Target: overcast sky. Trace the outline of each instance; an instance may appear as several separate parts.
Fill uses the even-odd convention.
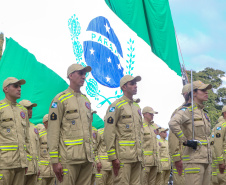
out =
[[[207,67],[211,67],[215,69],[220,69],[226,72],[226,0],[169,0],[172,16],[182,52],[186,68],[189,70],[191,69],[199,71]]]

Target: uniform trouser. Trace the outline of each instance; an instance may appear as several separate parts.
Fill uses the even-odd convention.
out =
[[[57,179],[57,185],[90,185],[91,181],[92,171],[92,167],[93,163],[89,162],[85,162],[87,163],[77,164],[62,164],[64,170],[67,170],[66,175],[65,173],[63,177],[63,181],[61,184]]]
[[[101,170],[100,173],[96,174],[96,185],[113,185],[112,172],[111,170]]]
[[[158,185],[162,185],[162,177],[161,179],[162,175],[162,172],[157,172],[156,181],[156,183],[154,184]]]
[[[24,184],[25,185],[36,185],[37,183],[37,174],[32,174],[30,175],[25,175]]]
[[[184,165],[183,163],[185,177],[185,181],[186,185],[209,185],[210,183],[210,174],[211,166],[209,164],[195,163],[185,163]]]
[[[96,174],[92,174],[91,181],[91,185],[94,185],[96,177]]]
[[[113,171],[112,170],[113,178],[114,185],[141,185],[141,172],[142,174],[141,166],[141,162],[135,162],[133,163],[126,163],[120,164],[120,168],[119,171],[118,176],[115,176]]]
[[[55,177],[40,177],[39,176],[37,185],[55,185]]]
[[[157,171],[157,166],[147,166],[149,167],[145,167],[142,172],[142,185],[155,185],[156,181]]]
[[[162,181],[162,185],[168,185],[168,183],[170,175],[170,170],[163,170],[161,176]]]
[[[224,174],[221,174],[218,170],[217,176],[218,184],[221,185],[226,185],[226,170],[224,170]]]
[[[26,168],[16,168],[14,169],[10,169],[4,170],[0,169],[0,177],[1,177],[0,181],[0,185],[24,185],[25,169]]]

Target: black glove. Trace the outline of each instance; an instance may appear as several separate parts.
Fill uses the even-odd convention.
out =
[[[191,140],[187,140],[187,141],[186,145],[184,142],[183,145],[186,146],[193,148],[195,151],[197,149],[198,141]]]

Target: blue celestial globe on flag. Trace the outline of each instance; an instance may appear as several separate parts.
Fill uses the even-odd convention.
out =
[[[105,17],[100,16],[91,20],[86,31],[87,31],[90,36],[90,39],[83,42],[84,57],[87,64],[93,68],[91,72],[96,81],[105,86],[112,88],[116,88],[120,86],[120,80],[123,76],[123,68],[121,65],[120,61],[123,57],[123,53],[122,50],[121,45],[114,31],[109,22]]]

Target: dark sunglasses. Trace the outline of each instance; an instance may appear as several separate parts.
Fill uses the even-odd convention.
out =
[[[14,88],[19,88],[20,87],[21,89],[21,85],[19,84],[9,84],[8,86],[12,85]]]
[[[78,74],[82,76],[82,75],[86,75],[86,71],[80,70],[82,71],[78,71]]]

